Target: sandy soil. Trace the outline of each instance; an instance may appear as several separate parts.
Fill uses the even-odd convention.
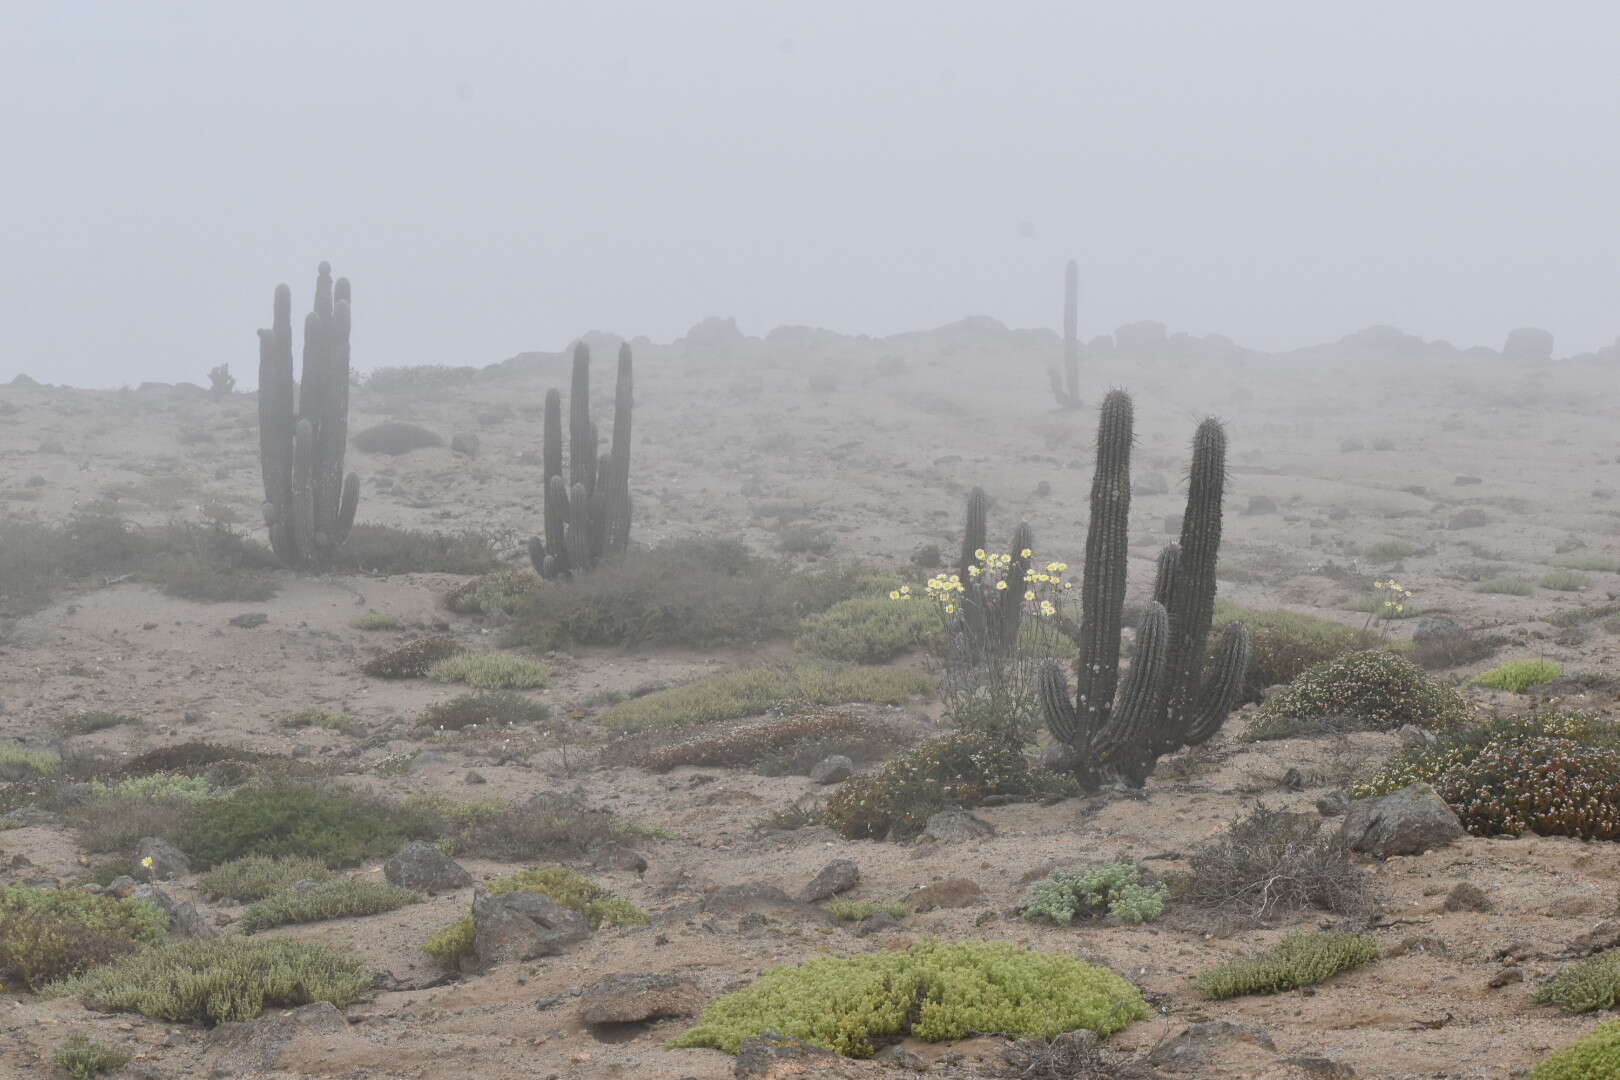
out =
[[[859,897],[892,898],[940,879],[968,876],[985,890],[979,904],[908,918],[902,935],[1006,939],[1105,962],[1144,988],[1163,1015],[1121,1034],[1118,1046],[1143,1048],[1192,1021],[1224,1017],[1264,1026],[1282,1054],[1325,1055],[1367,1077],[1508,1078],[1595,1023],[1529,1004],[1528,988],[1555,969],[1567,943],[1616,910],[1618,863],[1613,848],[1554,838],[1480,839],[1372,866],[1386,902],[1380,940],[1438,939],[1307,993],[1206,1004],[1186,984],[1196,968],[1274,940],[1282,927],[1224,936],[1186,916],[1140,927],[1041,928],[1014,916],[1025,873],[1058,861],[1129,855],[1166,868],[1254,801],[1309,809],[1322,788],[1288,793],[1276,781],[1289,766],[1344,760],[1330,739],[1244,746],[1226,734],[1203,771],[1152,781],[1143,793],[983,810],[997,837],[949,847],[845,841],[822,829],[764,835],[750,826],[766,813],[812,793],[811,781],[704,768],[660,774],[565,764],[556,749],[508,764],[487,740],[406,738],[413,715],[449,692],[428,682],[383,683],[358,674],[359,660],[409,634],[351,630],[352,615],[372,609],[478,641],[492,630],[440,606],[454,576],[292,577],[270,602],[245,605],[190,604],[134,582],[91,582],[12,624],[0,645],[0,736],[49,743],[51,722],[92,708],[134,713],[146,722],[78,739],[125,752],[202,737],[333,761],[375,790],[521,797],[559,788],[674,832],[676,838],[639,842],[650,869],[597,876],[655,914],[651,926],[603,931],[565,956],[443,984],[419,942],[467,905],[466,892],[373,918],[303,926],[289,931],[353,948],[408,987],[351,1007],[354,1037],[304,1054],[290,1077],[730,1077],[730,1057],[663,1047],[680,1020],[602,1038],[577,1023],[572,992],[611,972],[680,972],[719,994],[771,964],[887,945],[814,920],[757,921],[691,913],[707,887],[763,880],[793,892],[833,857],[860,863]],[[1517,597],[1473,592],[1479,563],[1536,580],[1560,550],[1614,557],[1620,450],[1607,405],[1614,372],[1590,359],[1515,371],[1490,356],[1432,346],[1417,356],[1356,341],[1281,357],[1247,356],[1203,341],[1087,360],[1088,408],[1073,414],[1052,409],[1043,367],[1061,353],[1056,338],[977,321],[881,341],[808,333],[722,345],[646,347],[638,352],[634,490],[639,541],[719,532],[771,551],[775,538],[762,504],[802,505],[838,538],[834,556],[902,567],[915,546],[952,540],[964,489],[978,483],[995,495],[994,534],[1027,517],[1042,553],[1080,563],[1097,399],[1112,384],[1131,389],[1137,402],[1137,474],[1165,473],[1171,492],[1134,500],[1132,588],[1145,591],[1167,516],[1181,512],[1188,440],[1200,415],[1227,418],[1233,452],[1222,593],[1244,604],[1288,607],[1360,623],[1324,565],[1367,566],[1351,552],[1399,538],[1420,550],[1386,569],[1415,591],[1420,609],[1508,635],[1511,655],[1546,656],[1577,672],[1609,672],[1617,637],[1561,631],[1543,621],[1551,612],[1615,596],[1620,577],[1593,571],[1584,590]],[[159,389],[117,392],[0,387],[0,496],[6,513],[59,518],[87,500],[115,496],[137,522],[219,517],[253,527],[260,499],[254,402],[241,394],[221,403]],[[362,521],[497,533],[517,566],[523,538],[539,528],[540,397],[567,380],[557,359],[533,359],[520,370],[425,399],[392,400],[357,392],[352,427],[397,417],[482,440],[474,461],[439,447],[392,458],[350,451],[365,484]],[[29,1076],[70,1031],[135,1045],[160,1076],[207,1075],[204,1032],[7,992],[0,996],[0,1075]],[[558,658],[560,675],[541,696],[567,717],[598,692],[697,677],[747,655],[593,652]],[[0,881],[83,873],[72,834],[36,826],[0,832],[0,867],[20,853],[31,868],[0,870]],[[381,734],[363,741],[315,728],[289,735],[272,720],[303,704],[342,708]],[[1528,941],[1527,983],[1489,990],[1499,949]],[[1442,913],[1444,892],[1467,879],[1492,895],[1493,914]],[[939,1073],[966,1075],[997,1043],[914,1047],[925,1056],[966,1055]],[[372,767],[390,756],[425,749],[404,775],[377,776]],[[1358,736],[1353,750],[1367,761],[1394,748],[1392,737]],[[1490,519],[1482,527],[1448,529],[1453,514],[1474,507]],[[269,615],[262,627],[237,629],[229,618],[250,609]],[[1273,498],[1280,513],[1244,514],[1252,495]],[[611,377],[597,374],[596,407],[610,409]],[[1254,1064],[1201,1075],[1261,1075]],[[472,861],[475,877],[511,868]],[[916,703],[918,723],[935,724],[934,709]],[[490,783],[466,787],[470,767]]]

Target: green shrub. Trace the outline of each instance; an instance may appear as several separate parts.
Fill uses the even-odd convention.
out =
[[[1378,636],[1370,631],[1321,618],[1280,609],[1246,609],[1218,599],[1212,640],[1218,643],[1220,630],[1228,623],[1241,621],[1249,628],[1252,642],[1252,660],[1244,681],[1241,702],[1259,701],[1267,688],[1288,683],[1311,667],[1353,652],[1377,648],[1380,644]]]
[[[438,662],[428,669],[427,676],[432,681],[444,683],[461,683],[484,690],[527,689],[547,686],[552,672],[547,665],[537,660],[508,653],[464,651]]]
[[[676,1047],[712,1047],[736,1054],[742,1039],[768,1031],[788,1035],[850,1056],[869,1057],[876,1051],[874,1040],[906,1035],[932,1042],[983,1034],[1051,1036],[1083,1028],[1107,1036],[1151,1014],[1137,989],[1115,973],[1068,957],[1047,955],[999,942],[926,942],[901,951],[816,958],[796,967],[773,967],[747,987],[713,1001],[704,1010],[697,1025],[672,1041]]]
[[[425,897],[417,891],[383,882],[351,877],[336,877],[302,889],[288,888],[254,903],[244,911],[239,925],[243,933],[252,934],[277,926],[379,914],[422,901]]]
[[[511,691],[464,694],[429,707],[418,721],[421,726],[444,730],[455,730],[483,726],[537,725],[546,723],[551,718],[551,707],[545,703],[532,701]]]
[[[510,615],[523,600],[544,587],[543,579],[530,570],[502,570],[481,576],[458,587],[445,598],[448,609],[460,614],[492,616]]]
[[[267,1007],[293,1007],[325,1000],[341,1009],[350,1004],[371,986],[371,978],[361,959],[318,942],[273,936],[176,941],[160,948],[144,950],[44,989],[49,996],[79,996],[88,1007],[105,1010],[131,1010],[158,1020],[212,1024],[253,1019]]]
[[[141,719],[123,714],[101,711],[91,711],[64,718],[55,725],[58,731],[69,736],[90,734],[119,726],[132,725],[140,725]]]
[[[1558,628],[1568,628],[1620,616],[1620,602],[1584,607],[1577,607],[1551,613],[1544,617],[1544,621]]]
[[[605,565],[600,572],[552,582],[518,600],[512,609],[514,638],[540,653],[566,645],[676,647],[700,649],[752,644],[793,634],[801,619],[851,596],[871,593],[870,577],[850,568],[798,573],[774,561],[757,558],[737,542],[701,539],[676,542],[630,553]]]
[[[205,777],[180,774],[153,773],[144,775],[127,777],[111,781],[92,781],[91,791],[94,798],[124,802],[160,802],[197,803],[210,798],[218,793]]]
[[[1478,592],[1490,594],[1503,594],[1519,596],[1528,596],[1536,591],[1536,583],[1524,578],[1513,576],[1497,576],[1480,583],[1476,588]]]
[[[391,855],[405,840],[432,837],[434,823],[386,800],[337,787],[320,788],[306,784],[279,782],[242,787],[197,806],[180,828],[176,843],[190,856],[193,867],[202,870],[248,855],[303,855],[319,859],[331,867],[349,866],[366,859]]]
[[[465,575],[484,574],[501,568],[500,558],[492,538],[477,532],[443,533],[378,525],[358,524],[353,527],[349,539],[334,555],[331,568],[334,572],[379,574],[434,573]]]
[[[67,1074],[74,1080],[88,1080],[104,1072],[111,1072],[128,1063],[132,1056],[128,1051],[92,1040],[82,1033],[76,1033],[68,1038],[52,1057],[53,1065]]]
[[[1552,1004],[1575,1013],[1614,1009],[1620,1002],[1620,949],[1610,949],[1566,966],[1533,992],[1532,1000],[1539,1004]]]
[[[490,815],[480,814],[459,822],[453,833],[439,843],[448,853],[465,854],[505,861],[554,860],[580,857],[598,848],[620,845],[626,838],[636,836],[669,836],[664,831],[598,810],[589,809],[571,797],[549,796]]]
[[[399,628],[401,624],[397,616],[373,611],[353,616],[350,621],[350,626],[355,629],[367,631],[390,630]]]
[[[831,533],[823,528],[803,523],[787,524],[778,531],[778,546],[781,551],[788,554],[805,554],[817,556],[824,556],[830,552],[835,542]]]
[[[1394,730],[1408,723],[1435,730],[1458,725],[1468,717],[1468,704],[1459,692],[1430,678],[1410,660],[1387,652],[1370,650],[1352,653],[1309,669],[1261,705],[1246,734],[1249,739],[1280,738],[1327,729]]]
[[[860,702],[898,705],[915,695],[927,693],[934,684],[930,675],[893,669],[823,664],[780,664],[742,668],[706,677],[684,685],[624,702],[599,713],[596,721],[615,730],[669,729],[760,714],[781,706],[827,705]]]
[[[990,800],[1034,799],[1050,794],[1074,792],[1071,780],[1032,768],[1019,746],[977,732],[955,732],[925,742],[889,760],[880,768],[845,781],[826,803],[826,824],[849,839],[872,838],[907,839],[920,833],[931,815],[947,808],[979,806]]]
[[[1127,860],[1080,867],[1055,869],[1049,876],[1035,884],[1022,908],[1023,918],[1032,921],[1046,920],[1061,925],[1069,925],[1078,917],[1111,916],[1128,925],[1152,920],[1162,914],[1170,892],[1164,884],[1143,885],[1141,867]]]
[[[1544,707],[1518,716],[1496,718],[1442,734],[1437,747],[1404,751],[1369,780],[1350,789],[1355,798],[1384,794],[1418,782],[1430,783],[1471,833],[1483,836],[1509,834],[1563,835],[1588,839],[1620,839],[1620,726],[1591,713]]]
[[[884,914],[897,919],[913,914],[910,906],[902,902],[894,901],[878,901],[847,899],[836,899],[824,904],[823,911],[841,921],[859,922],[878,914]]]
[[[923,604],[897,603],[882,597],[852,597],[802,621],[796,644],[797,649],[828,660],[869,664],[882,663],[914,646],[937,620],[933,607]]]
[[[1286,935],[1272,948],[1253,956],[1238,958],[1203,970],[1193,977],[1194,988],[1204,997],[1216,1000],[1251,994],[1271,994],[1317,984],[1336,974],[1363,966],[1376,960],[1379,955],[1378,942],[1372,935],[1332,931],[1295,931]]]
[[[0,980],[15,979],[32,989],[163,940],[169,920],[161,910],[145,900],[119,898],[78,889],[52,889],[23,886],[0,886]]]
[[[1611,556],[1597,555],[1575,555],[1558,557],[1553,560],[1552,565],[1559,568],[1593,572],[1620,573],[1620,559]]]
[[[32,749],[7,740],[0,740],[0,779],[17,779],[26,776],[49,775],[57,772],[61,765],[61,757],[52,751]]]
[[[1365,550],[1364,555],[1369,561],[1379,563],[1390,563],[1420,553],[1422,549],[1417,545],[1401,540],[1388,540],[1375,543]]]
[[[355,433],[351,438],[355,447],[363,451],[388,455],[400,455],[417,449],[442,446],[444,441],[438,434],[418,425],[400,421],[385,421]]]
[[[465,651],[465,647],[453,638],[441,636],[437,637],[413,639],[372,659],[362,666],[362,673],[372,677],[392,679],[424,678],[434,666]]]
[[[1555,662],[1538,659],[1520,659],[1507,661],[1479,675],[1476,680],[1480,684],[1494,689],[1520,692],[1563,675],[1564,668]]]
[[[277,856],[250,855],[224,862],[201,876],[197,885],[210,901],[229,900],[239,903],[256,902],[288,888],[300,881],[310,879],[322,881],[332,878],[332,873],[321,860],[305,856]]]
[[[212,766],[228,762],[259,766],[296,765],[291,759],[271,754],[202,741],[193,741],[149,750],[126,760],[118,771],[124,776],[140,776],[161,773],[193,775],[200,773]]]
[[[561,905],[588,917],[593,928],[638,924],[647,922],[646,913],[629,901],[607,892],[591,879],[569,868],[553,865],[532,868],[483,883],[486,890],[497,895],[519,891],[540,893]],[[423,946],[425,952],[446,965],[454,965],[461,957],[471,953],[474,945],[474,924],[471,912],[436,931]]]
[[[350,733],[360,729],[356,721],[346,713],[318,706],[309,706],[278,718],[276,722],[278,726],[294,729],[317,727],[346,733]]]
[[[873,730],[874,724],[852,713],[821,709],[712,724],[670,737],[661,732],[628,740],[603,752],[607,760],[627,760],[647,770],[662,771],[681,766],[710,766],[731,767],[753,765],[803,743],[815,743],[818,751],[839,740],[856,741]],[[895,733],[883,740],[891,746],[903,740]]]
[[[1585,589],[1589,583],[1589,579],[1583,574],[1572,570],[1556,570],[1548,573],[1541,578],[1539,584],[1544,588],[1559,591],[1580,591]]]
[[[1531,1074],[1531,1080],[1607,1080],[1620,1075],[1620,1020],[1612,1020],[1601,1024],[1585,1037],[1570,1045],[1552,1052],[1538,1062]]]

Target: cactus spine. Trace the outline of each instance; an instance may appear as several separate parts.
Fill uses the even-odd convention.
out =
[[[1050,662],[1041,674],[1041,700],[1049,729],[1067,748],[1067,764],[1087,787],[1115,777],[1139,786],[1160,755],[1212,738],[1234,706],[1250,657],[1248,629],[1235,623],[1225,629],[1206,678],[1208,638],[1213,616],[1225,470],[1226,435],[1218,420],[1205,419],[1195,437],[1187,508],[1179,545],[1168,545],[1158,559],[1153,598],[1137,630],[1137,654],[1122,686],[1119,680],[1120,625],[1124,599],[1133,411],[1129,396],[1118,390],[1109,393],[1102,408],[1082,585],[1082,616],[1077,631],[1076,693],[1072,701],[1061,666]]]
[[[333,280],[328,262],[319,264],[314,308],[305,318],[302,380],[295,391],[291,322],[291,290],[283,283],[274,292],[272,328],[260,330],[259,409],[262,472],[265,495],[263,510],[272,548],[282,564],[295,568],[317,567],[326,562],[349,537],[359,498],[359,478],[353,473],[343,476],[349,397],[351,294],[348,279]]]
[[[1061,376],[1055,368],[1049,370],[1052,391],[1060,407],[1064,409],[1078,409],[1081,404],[1079,395],[1078,294],[1078,264],[1072,259],[1067,262],[1065,273],[1064,322],[1064,370]]]
[[[633,359],[627,343],[619,352],[612,439],[609,454],[598,456],[599,432],[590,418],[590,355],[588,346],[581,342],[574,348],[569,415],[568,475],[564,476],[561,396],[557,390],[549,390],[545,398],[542,463],[545,476],[543,496],[544,534],[529,541],[530,560],[536,572],[549,579],[587,572],[605,555],[621,554],[628,549],[631,515],[629,483],[631,422],[633,403]]]

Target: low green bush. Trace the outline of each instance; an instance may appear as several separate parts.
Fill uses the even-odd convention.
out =
[[[1374,543],[1365,550],[1364,555],[1369,561],[1377,563],[1390,563],[1420,553],[1422,549],[1417,545],[1401,540],[1387,540]]]
[[[123,1049],[94,1041],[82,1033],[76,1033],[68,1038],[52,1057],[53,1065],[74,1080],[88,1080],[102,1073],[111,1072],[120,1068],[131,1060],[131,1053]]]
[[[1589,580],[1585,574],[1572,570],[1554,570],[1543,576],[1539,582],[1541,587],[1557,591],[1582,591],[1589,585]]]
[[[358,431],[350,437],[356,448],[366,452],[379,453],[392,456],[406,453],[418,449],[442,446],[444,441],[437,433],[417,425],[401,421],[386,421]]]
[[[824,709],[804,711],[705,725],[694,730],[678,730],[672,735],[659,731],[643,736],[633,736],[603,750],[602,759],[610,762],[625,761],[657,772],[681,766],[733,767],[754,765],[778,757],[802,744],[813,743],[819,751],[835,744],[855,743],[872,732],[877,725],[853,713]],[[897,733],[884,740],[890,747],[904,741]],[[828,751],[817,757],[818,761],[836,751]]]
[[[805,554],[817,556],[823,556],[830,553],[835,543],[833,535],[827,529],[805,523],[796,523],[783,526],[778,532],[778,546],[781,551],[788,554]]]
[[[1162,914],[1169,896],[1169,890],[1163,883],[1143,884],[1141,867],[1130,861],[1116,861],[1081,867],[1059,868],[1035,884],[1021,908],[1023,917],[1031,921],[1047,921],[1067,926],[1077,918],[1110,916],[1125,924],[1134,924],[1152,920]]]
[[[465,651],[465,647],[453,638],[441,636],[414,639],[379,655],[361,666],[362,673],[372,677],[390,679],[423,678],[436,665]]]
[[[401,626],[400,620],[395,616],[388,614],[373,611],[353,616],[350,621],[350,626],[355,629],[368,631],[389,630],[396,629]]]
[[[848,597],[873,593],[871,577],[851,568],[799,573],[775,561],[758,558],[734,540],[693,539],[638,550],[605,564],[595,573],[547,583],[517,601],[512,609],[514,639],[541,653],[568,645],[674,647],[701,649],[752,644],[793,634],[803,617],[823,610]]]
[[[142,722],[139,718],[117,713],[101,711],[91,711],[64,718],[55,725],[56,729],[63,734],[69,736],[90,734],[120,726],[138,725]]]
[[[826,660],[868,664],[882,663],[915,646],[931,627],[938,627],[938,617],[932,605],[894,602],[884,597],[855,597],[839,602],[825,611],[806,618],[801,625],[795,644],[798,649]]]
[[[32,989],[163,940],[168,927],[168,917],[146,900],[113,897],[80,889],[41,888],[20,886],[0,886],[0,980],[15,980]]]
[[[558,865],[531,868],[483,883],[486,890],[497,895],[520,891],[541,893],[560,905],[586,916],[594,929],[610,926],[641,924],[647,921],[646,913],[629,901],[612,894],[581,873]],[[444,964],[453,965],[473,951],[475,930],[471,912],[435,932],[423,946],[424,951]]]
[[[468,728],[494,726],[540,725],[548,722],[553,712],[548,704],[530,700],[512,691],[482,692],[464,694],[429,707],[418,721],[419,725],[438,730],[460,730]]]
[[[796,967],[774,967],[745,988],[716,999],[704,1009],[697,1025],[672,1041],[675,1047],[712,1047],[736,1054],[742,1039],[765,1032],[782,1033],[856,1058],[874,1055],[877,1041],[909,1036],[927,1041],[943,1041],[979,1034],[1051,1036],[1084,1028],[1105,1037],[1151,1014],[1139,991],[1117,974],[1069,957],[1043,954],[1000,942],[925,942],[900,951],[816,958]]]
[[[48,750],[33,749],[8,740],[0,740],[0,779],[18,779],[29,776],[42,776],[56,773],[61,767],[60,755]]]
[[[1252,660],[1244,681],[1240,702],[1259,701],[1265,689],[1290,682],[1311,667],[1351,653],[1380,647],[1380,640],[1374,632],[1315,616],[1279,609],[1247,609],[1218,599],[1212,642],[1219,642],[1221,629],[1230,622],[1242,622],[1249,628],[1252,644]]]
[[[354,733],[363,729],[352,717],[340,711],[317,706],[308,706],[278,718],[276,722],[278,726],[294,729],[317,727],[347,733]]]
[[[93,798],[125,802],[160,802],[199,803],[219,793],[205,777],[184,774],[152,773],[108,781],[92,781],[90,788]]]
[[[675,728],[760,714],[776,708],[863,702],[898,705],[915,695],[927,693],[935,683],[927,674],[896,669],[824,664],[775,664],[740,668],[620,703],[598,714],[597,721],[610,729],[637,731]]]
[[[829,798],[825,810],[826,824],[847,838],[908,839],[920,833],[930,816],[948,808],[981,806],[988,800],[1030,800],[1056,794],[1073,794],[1076,790],[1071,780],[1033,768],[1019,746],[978,732],[954,732],[922,743],[890,759],[876,770],[850,778]]]
[[[436,663],[426,673],[430,680],[443,683],[462,683],[478,689],[490,690],[539,688],[547,685],[552,673],[550,667],[540,661],[508,653],[480,651],[464,651]]]
[[[271,936],[177,941],[164,946],[135,953],[71,979],[55,982],[44,988],[47,996],[79,997],[88,1007],[110,1011],[131,1010],[158,1020],[212,1024],[253,1019],[268,1007],[294,1007],[324,1000],[341,1009],[352,1003],[371,986],[371,977],[360,958],[313,941]]]
[[[1538,1062],[1530,1075],[1531,1080],[1609,1080],[1620,1075],[1620,1020],[1612,1020],[1601,1024],[1585,1037],[1570,1045],[1554,1051]]]
[[[459,614],[493,616],[505,616],[511,614],[523,600],[543,588],[546,583],[531,570],[500,570],[477,578],[458,587],[446,597],[445,602],[449,609]]]
[[[1551,661],[1536,659],[1518,659],[1508,661],[1480,674],[1476,680],[1479,684],[1495,689],[1519,692],[1560,677],[1564,672],[1563,666]]]
[[[1557,557],[1553,560],[1552,565],[1558,568],[1592,572],[1620,573],[1620,560],[1612,556],[1600,555],[1570,555]]]
[[[1334,931],[1295,931],[1286,935],[1272,948],[1252,956],[1238,958],[1203,970],[1193,977],[1194,987],[1203,997],[1216,1000],[1251,994],[1271,994],[1317,984],[1336,974],[1363,966],[1379,958],[1377,939],[1371,935]]]
[[[254,903],[245,910],[240,921],[242,933],[251,934],[279,926],[379,914],[422,901],[426,898],[417,891],[383,882],[351,877],[337,877],[303,888],[287,888]]]
[[[1610,949],[1566,966],[1533,992],[1532,1000],[1539,1004],[1552,1004],[1575,1013],[1614,1009],[1620,1002],[1620,949]]]
[[[1356,798],[1388,793],[1418,782],[1430,783],[1473,835],[1512,834],[1562,835],[1586,839],[1620,839],[1620,726],[1594,714],[1548,707],[1511,717],[1500,717],[1442,734],[1436,747],[1404,751],[1368,780],[1350,789]]]
[[[230,900],[239,903],[253,903],[290,888],[299,881],[312,880],[323,881],[332,877],[332,873],[321,860],[305,856],[279,856],[249,855],[222,863],[201,876],[198,887],[210,901]]]
[[[1281,738],[1330,730],[1394,730],[1409,723],[1435,731],[1463,723],[1469,715],[1467,700],[1454,689],[1430,678],[1412,661],[1389,652],[1371,650],[1352,653],[1311,668],[1262,704],[1246,732],[1249,739]]]
[[[1482,582],[1475,588],[1477,592],[1489,594],[1501,594],[1519,596],[1527,596],[1533,594],[1537,587],[1535,583],[1525,578],[1514,576],[1497,576]]]
[[[194,868],[204,870],[246,855],[300,855],[317,858],[330,867],[351,866],[365,859],[390,855],[409,839],[433,838],[437,823],[398,804],[340,787],[317,787],[290,781],[245,786],[198,805],[179,827],[175,841],[189,856]]]
[[[878,914],[884,914],[897,919],[905,917],[913,913],[911,907],[903,902],[893,901],[877,901],[850,899],[836,899],[824,904],[823,911],[841,921],[859,922]]]
[[[443,533],[378,525],[358,524],[352,528],[349,538],[333,557],[330,567],[334,572],[378,574],[431,573],[466,575],[485,574],[501,568],[501,561],[494,538],[478,532]]]

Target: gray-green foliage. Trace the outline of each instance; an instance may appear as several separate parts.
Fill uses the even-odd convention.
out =
[[[1284,936],[1274,947],[1252,956],[1238,958],[1203,970],[1194,977],[1194,987],[1206,998],[1221,999],[1250,994],[1269,994],[1317,984],[1334,975],[1375,961],[1379,955],[1378,942],[1372,935],[1335,931],[1294,931]]]
[[[1610,949],[1565,967],[1535,991],[1531,999],[1540,1004],[1553,1004],[1572,1012],[1585,1012],[1601,1009],[1614,1009],[1620,1002],[1620,949]]]
[[[302,888],[288,888],[252,904],[243,914],[239,925],[244,933],[251,934],[277,926],[383,913],[410,904],[421,902],[425,898],[416,891],[383,882],[350,877],[337,877]]]
[[[1162,883],[1143,884],[1140,866],[1124,860],[1081,867],[1058,868],[1034,886],[1022,909],[1023,918],[1033,921],[1045,919],[1061,925],[1069,925],[1077,918],[1108,915],[1127,925],[1149,921],[1162,914],[1169,896],[1168,888]]]

